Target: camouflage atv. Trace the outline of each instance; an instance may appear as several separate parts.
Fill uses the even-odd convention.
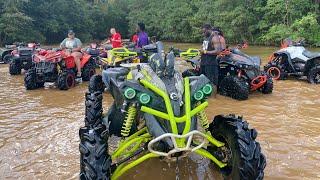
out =
[[[249,128],[248,123],[238,116],[232,115],[225,116],[221,115],[214,117],[213,121],[209,121],[204,110],[208,105],[207,98],[211,95],[213,88],[207,78],[203,75],[183,78],[174,68],[175,57],[172,53],[164,54],[161,43],[158,43],[158,52],[150,57],[149,64],[130,64],[104,70],[102,75],[96,75],[91,78],[89,85],[89,90],[86,94],[85,126],[79,130],[80,142],[80,179],[117,179],[130,169],[151,158],[168,159],[179,161],[190,153],[194,153],[211,160],[214,165],[218,167],[226,179],[263,179],[266,162],[265,156],[262,154],[260,144],[256,142],[257,130]],[[103,93],[105,89],[110,92],[114,100],[107,113],[103,115]],[[115,152],[109,152],[108,139],[112,134],[123,138]]]

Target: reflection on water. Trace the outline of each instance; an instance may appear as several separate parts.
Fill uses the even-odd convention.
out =
[[[83,125],[84,111],[84,94],[86,90],[86,83],[66,91],[61,91],[53,89],[45,90],[25,91],[23,84],[23,76],[9,76],[7,65],[0,65],[0,179],[77,179],[79,170],[78,131],[79,127]],[[320,110],[320,86],[312,85],[302,80],[287,80],[285,81],[276,81],[273,95],[263,95],[258,92],[253,93],[247,101],[237,101],[218,95],[209,99],[209,107],[207,111],[209,117],[219,114],[226,114],[233,113],[241,115],[254,127],[259,131],[258,139],[267,158],[267,166],[265,172],[266,179],[279,179],[292,178],[299,179],[303,177],[310,179],[320,179]],[[146,162],[129,171],[122,179],[175,179],[175,163],[168,164],[157,159],[153,159]],[[210,162],[196,155],[192,155],[180,161],[179,165],[181,179],[221,179],[219,172],[212,166]],[[276,48],[256,47],[251,47],[245,51],[251,55],[259,55],[265,60]],[[179,48],[200,47],[200,45],[182,44],[173,44]],[[112,100],[109,94],[104,94],[105,104],[107,107]],[[179,63],[182,68],[185,63]]]

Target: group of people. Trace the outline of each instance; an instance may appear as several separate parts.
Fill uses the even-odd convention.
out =
[[[76,79],[75,79],[77,83],[81,83],[82,82],[81,69],[81,62],[82,54],[81,52],[82,44],[81,40],[75,37],[75,34],[73,30],[69,30],[68,33],[68,37],[63,40],[60,45],[60,48],[64,50],[72,56],[74,57],[76,66],[77,68],[77,74]],[[148,35],[145,31],[145,24],[143,23],[138,23],[136,29],[136,33],[133,37],[132,42],[134,42],[136,47],[139,48],[149,44],[149,39]],[[111,28],[110,31],[111,37],[105,42],[107,43],[111,43],[112,47],[113,48],[117,48],[122,47],[122,41],[121,36],[119,32],[117,32],[115,28]]]
[[[218,28],[213,27],[209,24],[202,25],[202,31],[204,38],[201,51],[200,49],[201,57],[201,61],[200,65],[201,73],[208,77],[214,85],[218,85],[219,75],[219,65],[217,57],[221,51],[226,48],[226,44],[224,36],[222,31]],[[75,34],[72,30],[68,30],[68,37],[63,40],[60,46],[63,49],[68,50],[69,54],[74,57],[77,69],[77,74],[76,79],[77,83],[82,82],[81,73],[81,65],[80,60],[82,56],[81,50],[82,46],[81,39],[75,38]],[[149,39],[148,35],[145,31],[145,25],[142,23],[138,23],[136,29],[136,34],[132,37],[132,41],[138,49],[144,46],[149,44]],[[105,43],[111,43],[112,48],[122,47],[122,41],[121,36],[119,32],[117,32],[115,28],[111,28],[110,31],[111,37]]]
[[[143,23],[138,23],[136,28],[136,32],[132,37],[131,41],[134,43],[137,48],[141,48],[144,46],[149,44],[149,39],[148,35],[145,31],[145,24]],[[119,32],[117,32],[115,28],[111,28],[110,31],[111,37],[104,43],[108,44],[111,43],[113,49],[114,48],[118,48],[123,46],[121,36]]]

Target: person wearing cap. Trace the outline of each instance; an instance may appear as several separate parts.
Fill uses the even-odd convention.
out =
[[[70,55],[74,57],[76,66],[77,68],[77,73],[76,82],[80,83],[82,82],[81,71],[81,63],[80,61],[82,57],[81,49],[82,47],[82,43],[79,38],[75,38],[75,33],[72,31],[74,30],[69,30],[68,33],[68,37],[64,39],[60,45],[60,48],[64,50],[69,53],[70,53]]]
[[[202,50],[200,50],[201,56],[200,68],[201,74],[204,74],[214,85],[218,86],[219,68],[219,64],[217,59],[217,55],[224,49],[226,48],[225,40],[224,39],[222,35],[224,33],[220,33],[216,28],[212,28],[211,24],[206,24],[202,26],[202,32],[205,39],[202,46]]]
[[[149,39],[148,35],[145,31],[145,24],[143,23],[138,23],[136,29],[136,31],[138,35],[137,47],[139,48],[143,48],[142,47],[149,44]]]

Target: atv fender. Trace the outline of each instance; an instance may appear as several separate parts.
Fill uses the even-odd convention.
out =
[[[6,54],[12,54],[10,53],[14,50],[5,50],[1,52],[1,54],[0,52],[1,56],[0,60],[3,60],[4,56],[8,55]]]
[[[82,58],[81,61],[81,68],[84,67],[85,63],[86,65],[87,63],[91,57],[91,55],[84,53]]]
[[[120,87],[121,84],[120,81],[117,81],[119,77],[124,77],[129,73],[129,69],[121,67],[117,67],[115,68],[109,68],[105,70],[103,70],[102,75],[103,78],[102,79],[105,84],[106,88],[109,89],[111,85],[111,83],[114,83],[115,86]]]
[[[226,59],[224,57],[223,59],[219,59],[219,65],[220,69],[221,67],[230,66],[234,66],[234,64],[230,59]]]
[[[296,71],[293,65],[290,54],[286,52],[276,52],[275,54],[274,52],[274,56],[286,56],[287,58],[287,60],[291,70],[295,73],[296,73]]]

